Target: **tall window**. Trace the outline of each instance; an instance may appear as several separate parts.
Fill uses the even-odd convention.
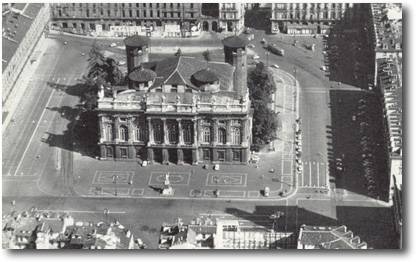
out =
[[[225,144],[226,142],[226,132],[225,128],[218,128],[218,142],[221,144]]]
[[[112,124],[108,124],[107,126],[106,124],[105,131],[105,140],[108,141],[112,141],[113,139],[113,128]]]
[[[161,144],[163,141],[163,133],[162,124],[158,121],[153,124],[154,140],[156,143]]]
[[[121,142],[122,141],[127,141],[128,139],[128,128],[126,126],[122,125],[119,128],[119,133]]]
[[[183,133],[184,143],[187,144],[192,144],[192,140],[193,128],[192,124],[188,123],[185,123],[183,127]]]
[[[239,127],[233,127],[231,131],[232,135],[231,133],[231,143],[234,144],[241,144],[241,132]]]
[[[138,122],[136,130],[136,141],[138,141],[142,142],[146,141],[146,134],[145,123],[143,122]]]
[[[178,128],[176,123],[172,123],[168,125],[168,133],[169,141],[172,145],[172,143],[177,143],[178,141]]]
[[[211,141],[211,131],[210,127],[204,127],[203,130],[203,142],[206,143],[210,143]]]

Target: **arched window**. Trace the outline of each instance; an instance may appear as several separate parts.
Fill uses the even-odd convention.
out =
[[[137,127],[136,128],[136,134],[135,132],[136,137],[136,141],[138,141],[142,142],[146,141],[146,131],[144,122],[139,122]]]
[[[210,143],[211,141],[211,131],[210,127],[204,127],[203,130],[203,142],[206,143]]]
[[[241,133],[240,128],[236,127],[233,127],[231,131],[232,132],[231,137],[231,143],[234,144],[241,144]]]
[[[113,125],[111,124],[107,124],[105,128],[105,140],[108,141],[112,141],[113,139]]]
[[[162,123],[161,125],[160,121],[156,121],[153,125],[153,127],[154,141],[159,144],[161,144],[163,141],[163,134]]]
[[[218,131],[218,142],[221,144],[225,144],[226,142],[226,132],[225,128],[219,128]]]
[[[126,126],[122,125],[119,128],[119,132],[120,140],[123,141],[127,141],[128,139],[128,128]]]
[[[172,143],[177,143],[178,141],[178,127],[176,123],[170,123],[168,126],[168,133],[169,141],[172,145]]]
[[[192,144],[193,136],[193,125],[190,123],[185,123],[183,127],[183,135],[184,143],[187,144]]]

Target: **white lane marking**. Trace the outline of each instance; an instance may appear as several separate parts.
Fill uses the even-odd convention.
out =
[[[20,167],[27,152],[30,144],[34,137],[38,129],[42,119],[50,102],[52,97],[55,92],[55,89],[53,89],[49,97],[45,107],[43,110],[38,122],[27,145],[17,167],[13,176],[17,176],[16,175]]]
[[[97,211],[79,210],[57,210],[45,209],[43,210],[39,210],[37,211],[44,212],[49,212],[66,213],[89,213],[93,214],[100,213],[104,213],[104,209],[103,211]],[[125,214],[128,212],[124,211],[113,211],[109,210],[108,213],[111,214]]]

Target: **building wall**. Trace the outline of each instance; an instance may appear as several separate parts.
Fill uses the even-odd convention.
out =
[[[249,151],[251,123],[249,118],[244,115],[231,116],[217,115],[196,115],[184,117],[183,115],[171,116],[156,116],[145,114],[127,114],[119,113],[115,114],[102,112],[99,117],[100,135],[100,150],[102,159],[146,160],[153,162],[182,164],[187,163],[191,164],[204,163],[247,163],[249,155]]]
[[[233,30],[242,30],[244,23],[244,8],[243,4],[223,4],[224,8],[220,7],[220,18],[206,17],[202,18],[201,3],[87,3],[60,3],[58,4],[52,4],[52,16],[53,20],[52,25],[58,28],[78,33],[86,33],[96,30],[97,25],[101,25],[104,31],[109,30],[111,26],[143,26],[162,27],[165,25],[176,25],[188,22],[194,23],[203,22],[209,23],[208,30],[215,31],[222,27],[227,31],[229,27]],[[168,29],[159,29],[163,31]]]
[[[348,10],[353,9],[355,4],[349,3],[272,3],[271,30],[272,33],[284,32],[290,34],[312,34],[327,33],[328,27],[332,22],[344,18],[350,19],[351,14]]]
[[[6,69],[2,72],[2,102],[4,103],[11,91],[18,77],[29,58],[32,52],[38,41],[43,34],[45,28],[50,18],[50,13],[49,4],[44,4],[44,5],[35,18],[29,29],[20,44],[12,58],[8,64]]]

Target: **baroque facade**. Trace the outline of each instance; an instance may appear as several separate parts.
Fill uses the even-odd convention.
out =
[[[252,116],[251,107],[247,89],[246,41],[236,36],[227,37],[223,40],[226,62],[208,62],[185,56],[177,56],[158,61],[148,61],[149,38],[137,35],[125,39],[128,70],[128,86],[112,86],[111,91],[100,89],[98,102],[100,137],[99,145],[102,159],[121,159],[165,163],[192,164],[205,163],[247,163],[250,152]]]
[[[51,5],[52,13],[52,27],[75,33],[88,33],[93,32],[97,34],[108,33],[128,35],[131,30],[136,34],[143,34],[149,36],[180,37],[181,36],[196,36],[200,30],[209,31],[213,31],[240,32],[244,26],[244,4],[238,3],[207,4],[201,3],[56,3]]]
[[[360,8],[357,4],[347,3],[272,3],[271,32],[274,33],[282,32],[290,34],[328,34],[330,26],[333,22],[344,18],[348,20],[356,13],[354,9]]]

